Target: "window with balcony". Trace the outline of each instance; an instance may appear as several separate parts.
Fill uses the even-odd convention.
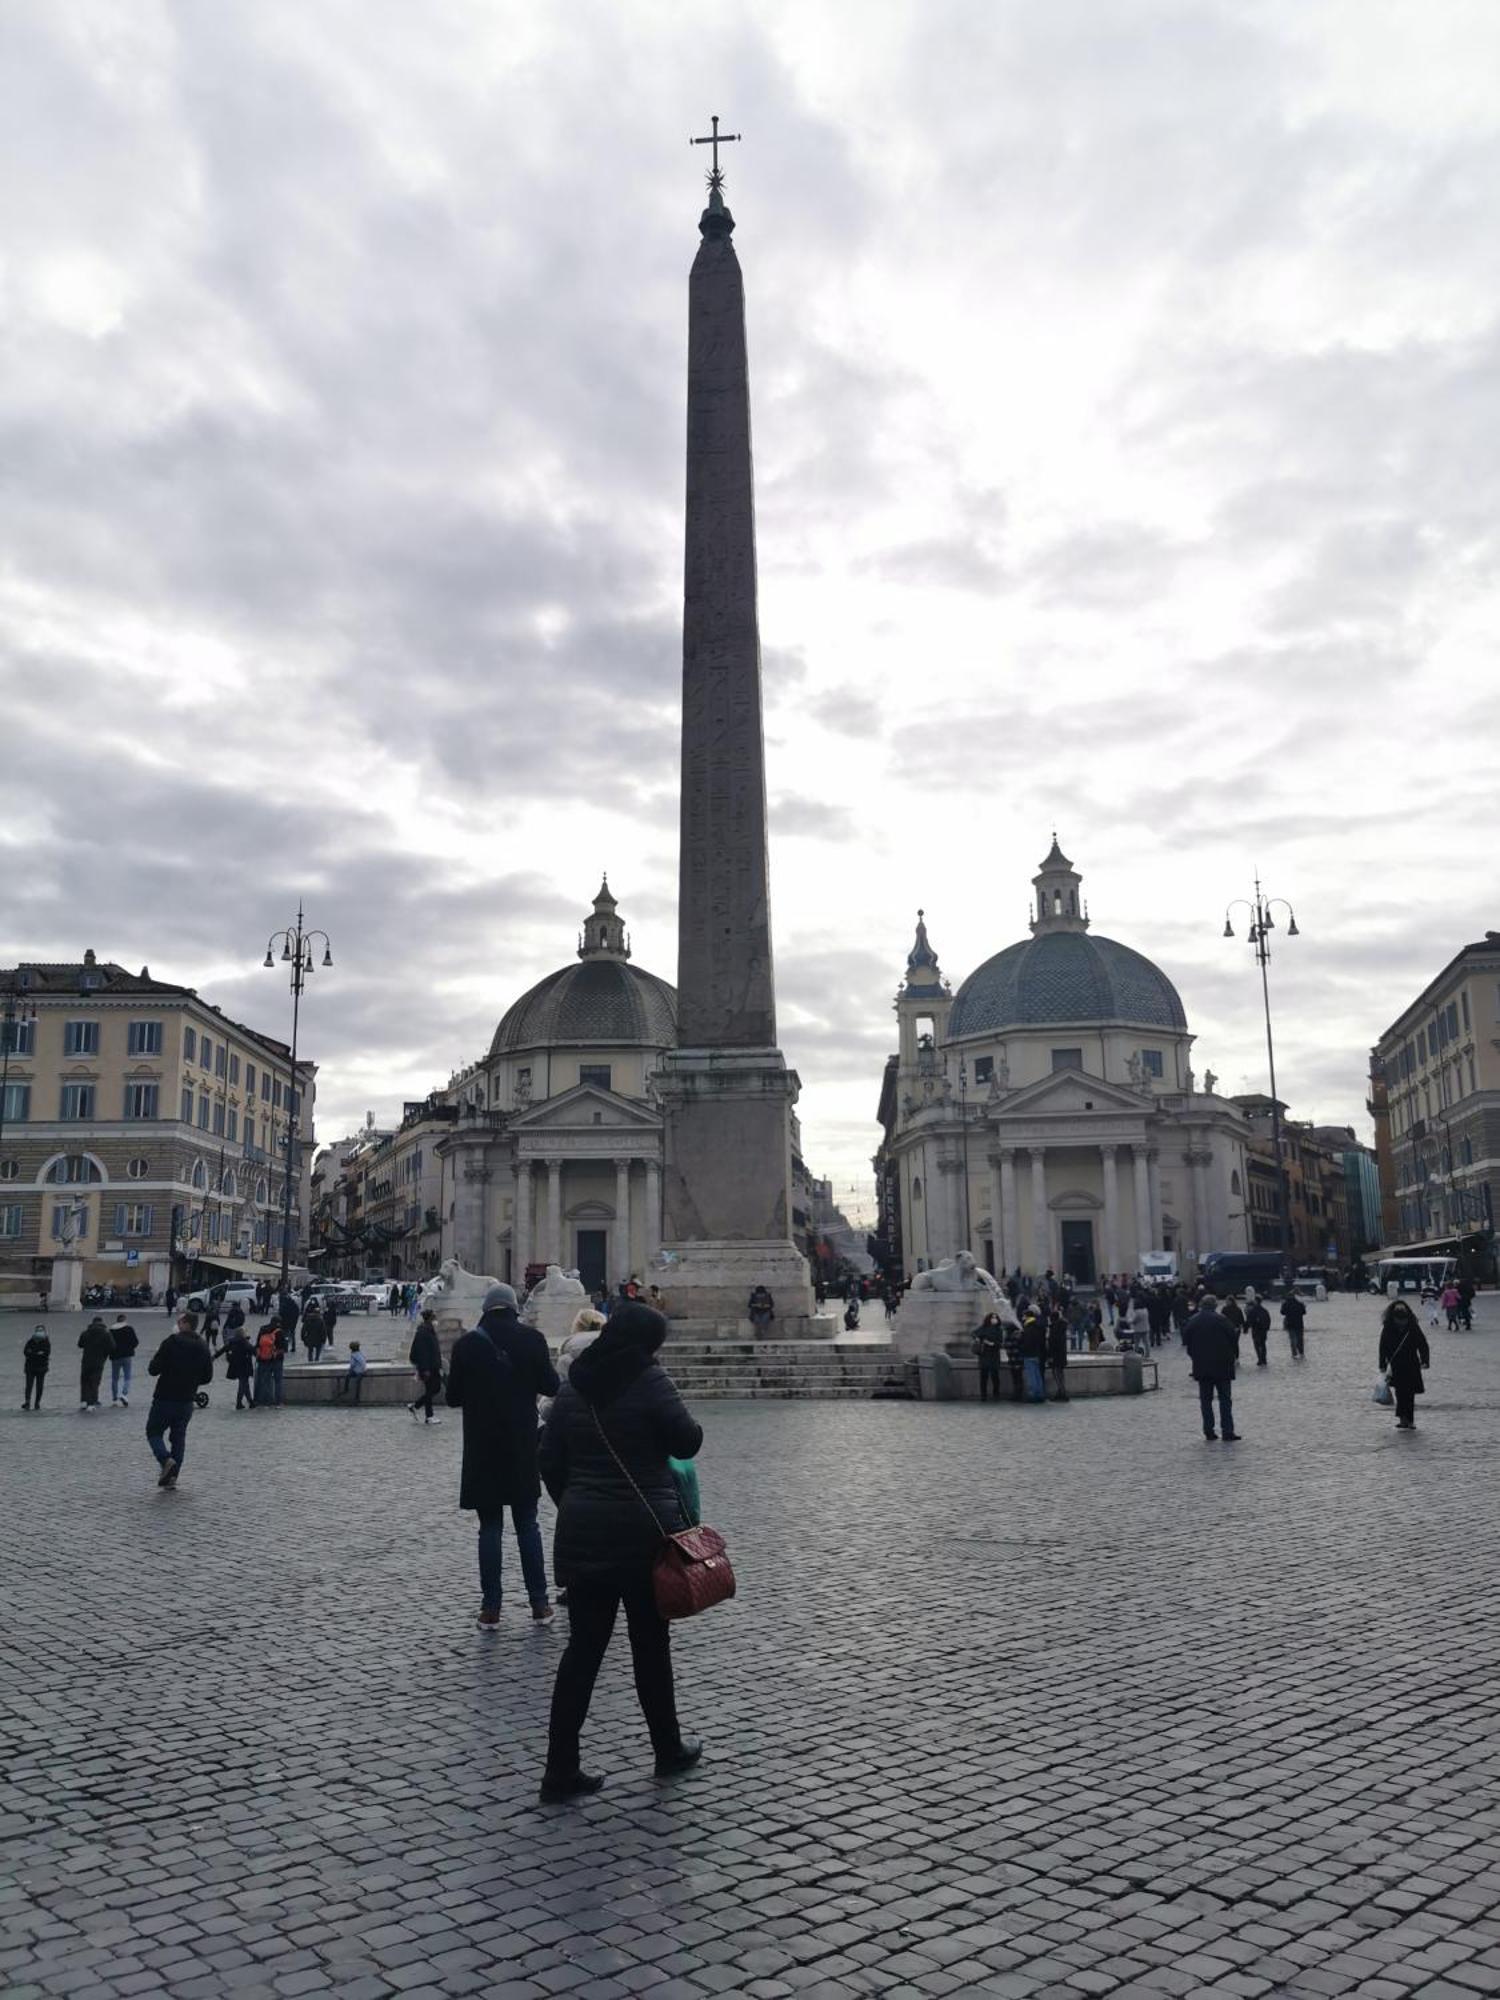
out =
[[[158,1117],[159,1085],[154,1082],[144,1083],[129,1083],[125,1086],[123,1115],[127,1120],[148,1119],[154,1120]]]
[[[94,1116],[95,1098],[95,1086],[91,1083],[66,1083],[60,1089],[60,1120],[68,1122],[78,1122],[92,1120]]]
[[[64,1028],[64,1055],[69,1058],[96,1055],[99,1049],[99,1024],[97,1020],[76,1020],[66,1022]]]

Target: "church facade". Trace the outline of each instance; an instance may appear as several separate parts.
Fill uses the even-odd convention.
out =
[[[1189,1062],[1193,1039],[1176,987],[1150,960],[1123,944],[1092,934],[1080,877],[1055,840],[1036,877],[1031,936],[990,957],[954,990],[944,979],[922,915],[896,1003],[900,1047],[887,1063],[878,1114],[884,1137],[875,1161],[886,1256],[909,1274],[968,1248],[990,1271],[1063,1272],[1084,1286],[1140,1267],[1144,1252],[1172,1251],[1186,1272],[1208,1251],[1246,1248],[1248,1126],[1234,1103],[1198,1086]]]

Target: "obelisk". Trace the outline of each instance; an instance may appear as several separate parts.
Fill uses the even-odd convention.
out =
[[[769,902],[766,796],[744,288],[716,153],[723,136],[714,120],[714,162],[689,289],[689,313],[677,1049],[664,1057],[655,1081],[664,1119],[663,1289],[670,1315],[730,1328],[745,1320],[748,1291],[764,1283],[776,1301],[775,1334],[803,1333],[813,1308],[807,1265],[791,1238],[792,1109],[800,1086],[777,1046]]]

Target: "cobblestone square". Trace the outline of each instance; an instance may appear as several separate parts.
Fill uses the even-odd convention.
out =
[[[1040,1409],[838,1403],[702,1404],[706,1511],[729,1534],[742,1594],[675,1637],[681,1713],[709,1750],[689,1779],[657,1784],[617,1637],[585,1742],[607,1788],[582,1807],[538,1806],[547,1699],[566,1624],[534,1631],[518,1594],[497,1640],[477,1636],[472,1525],[456,1511],[459,1423],[426,1432],[397,1409],[236,1414],[222,1377],[192,1427],[181,1489],[159,1493],[146,1445],[143,1364],[131,1410],[78,1415],[73,1322],[58,1319],[45,1413],[19,1412],[24,1314],[0,1324],[0,1475],[8,1538],[0,1585],[3,1769],[0,1988],[7,1995],[598,1996],[1091,1995],[1264,1994],[1446,2000],[1500,1992],[1500,1625],[1495,1608],[1500,1302],[1483,1298],[1473,1334],[1433,1333],[1434,1367],[1411,1436],[1372,1403],[1377,1300],[1313,1307],[1303,1367],[1274,1334],[1270,1368],[1241,1370],[1238,1447],[1204,1443],[1181,1349],[1166,1349],[1161,1394]],[[167,1324],[139,1314],[147,1355]]]

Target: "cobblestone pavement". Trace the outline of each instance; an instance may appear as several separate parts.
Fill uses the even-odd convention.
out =
[[[536,1804],[549,1685],[565,1624],[538,1632],[510,1600],[499,1639],[478,1638],[471,1532],[455,1509],[458,1424],[424,1432],[398,1410],[233,1414],[222,1381],[193,1427],[181,1490],[158,1493],[142,1436],[145,1406],[81,1418],[66,1336],[44,1416],[18,1412],[23,1314],[0,1322],[0,1478],[8,1543],[0,1569],[1,1989],[8,1995],[554,1995],[1050,1995],[1271,1994],[1455,2000],[1500,1992],[1500,1485],[1493,1474],[1500,1385],[1500,1302],[1486,1299],[1474,1334],[1434,1336],[1437,1362],[1412,1435],[1372,1404],[1375,1300],[1314,1308],[1303,1367],[1274,1336],[1271,1368],[1241,1375],[1241,1445],[1204,1444],[1181,1353],[1170,1349],[1160,1395],[1042,1409],[858,1404],[705,1405],[708,1514],[730,1532],[742,1597],[678,1632],[682,1713],[710,1746],[698,1773],[667,1786],[654,1782],[620,1640],[610,1654],[586,1745],[608,1786],[581,1808]]]

